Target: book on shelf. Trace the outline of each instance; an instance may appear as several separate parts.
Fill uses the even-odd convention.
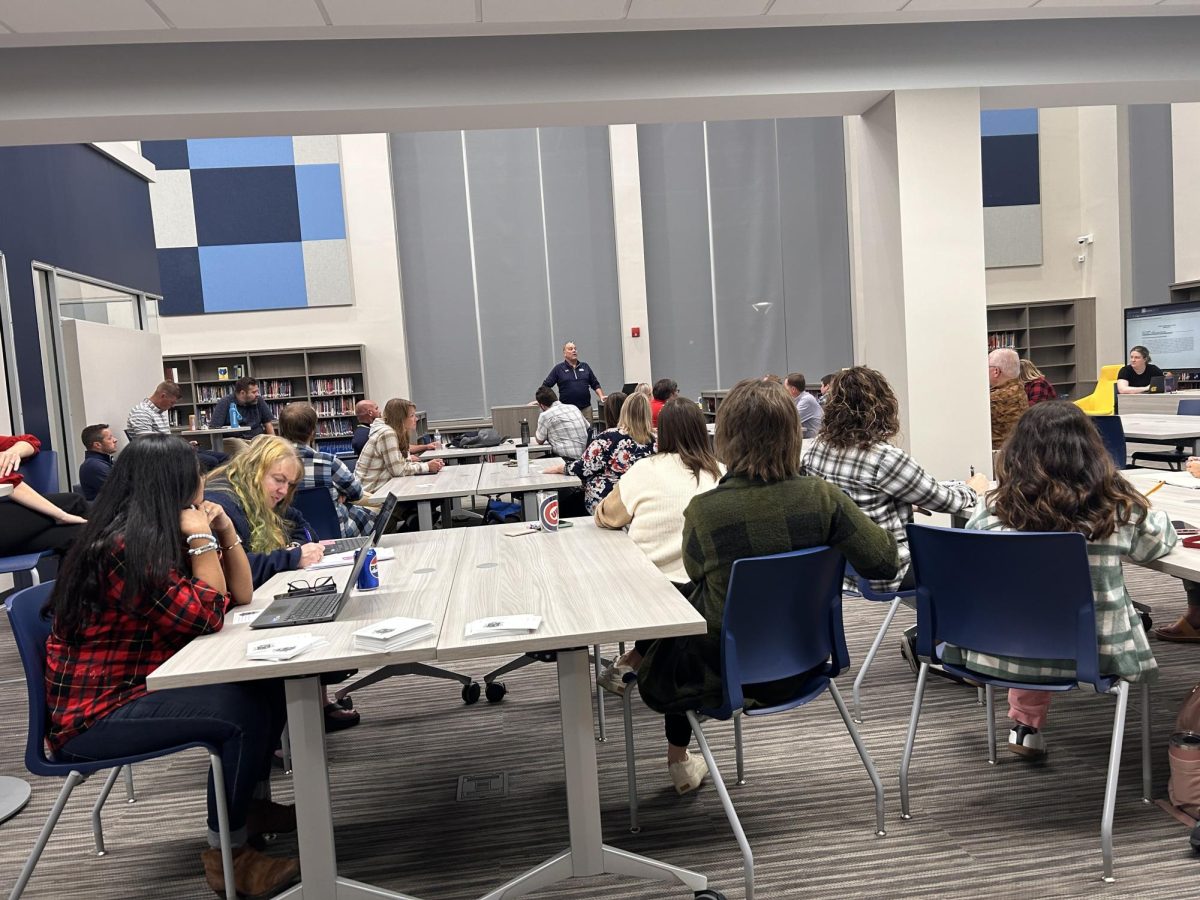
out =
[[[339,376],[335,377],[310,377],[310,393],[315,396],[323,396],[339,394],[351,394],[356,392],[355,377],[351,376]]]

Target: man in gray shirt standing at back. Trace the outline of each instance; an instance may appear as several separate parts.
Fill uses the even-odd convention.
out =
[[[805,390],[806,383],[805,376],[800,373],[790,373],[785,380],[785,386],[795,403],[802,426],[804,439],[810,439],[815,437],[820,427],[823,417],[823,410],[816,398]]]

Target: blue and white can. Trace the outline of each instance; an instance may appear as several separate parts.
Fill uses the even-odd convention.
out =
[[[372,546],[356,551],[360,553],[366,553],[367,557],[359,573],[357,581],[357,588],[362,591],[375,589],[379,587],[380,582],[378,570],[378,563],[376,550]]]

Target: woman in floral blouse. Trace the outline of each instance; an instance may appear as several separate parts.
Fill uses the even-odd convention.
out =
[[[580,459],[566,465],[559,463],[547,467],[544,471],[549,474],[565,472],[580,477],[584,484],[584,503],[588,514],[592,514],[620,478],[636,461],[654,453],[654,440],[651,430],[651,415],[649,402],[643,394],[636,393],[627,398],[621,409],[618,427],[604,431],[591,442]]]

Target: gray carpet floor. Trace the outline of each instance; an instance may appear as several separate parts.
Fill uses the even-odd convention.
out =
[[[887,794],[887,836],[874,836],[871,786],[828,696],[792,713],[746,723],[747,784],[731,791],[756,857],[758,897],[1167,898],[1196,896],[1200,861],[1187,846],[1188,829],[1139,797],[1138,710],[1131,704],[1115,823],[1116,884],[1100,883],[1099,821],[1114,701],[1078,691],[1056,700],[1047,731],[1050,757],[1032,765],[1003,751],[998,767],[987,765],[984,715],[973,690],[931,678],[912,770],[913,820],[900,821],[897,773],[915,681],[896,650],[898,634],[914,617],[902,609],[866,684],[863,738],[883,777]],[[428,900],[475,898],[565,846],[566,822],[554,667],[538,663],[506,678],[510,693],[500,705],[463,706],[453,683],[414,678],[394,679],[356,694],[362,725],[328,739],[337,838],[341,874]],[[97,778],[77,790],[24,896],[31,898],[211,898],[202,875],[205,756],[196,751],[136,768],[138,801],[128,806],[118,786],[104,813],[107,856],[92,853],[89,810],[101,784]],[[611,845],[703,871],[730,899],[743,897],[740,855],[711,783],[684,799],[675,796],[666,774],[661,719],[634,702],[642,832],[629,834],[620,703],[608,698],[608,742],[597,746],[605,838]],[[0,826],[0,892],[7,893],[61,785],[57,780],[33,779],[22,768],[27,702],[13,641],[6,632],[0,639],[0,772],[33,781],[33,800],[21,814]],[[1182,697],[1200,677],[1200,646],[1154,644],[1163,675],[1153,697],[1155,796],[1166,796],[1166,745]],[[578,880],[534,896],[562,898],[685,898],[685,888],[602,876]],[[1135,598],[1153,604],[1156,621],[1173,621],[1185,604],[1178,580],[1128,565],[1127,578]],[[847,599],[845,614],[853,669],[839,680],[848,702],[852,676],[882,619],[885,606]],[[510,793],[506,799],[456,801],[459,776],[507,772]],[[712,722],[706,732],[731,783],[733,770],[732,728]],[[279,772],[274,780],[276,800],[290,799],[290,780]],[[494,664],[482,659],[459,668],[479,676]],[[276,840],[271,853],[295,852],[294,837]]]

